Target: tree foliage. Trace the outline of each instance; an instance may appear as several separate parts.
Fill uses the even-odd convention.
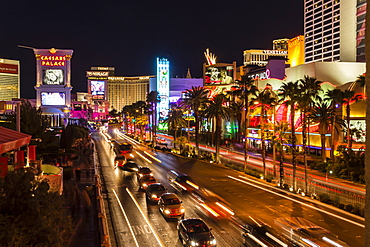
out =
[[[31,246],[39,247],[48,246],[65,246],[65,240],[70,236],[72,229],[72,222],[65,209],[63,198],[56,193],[48,193],[49,187],[47,181],[35,179],[34,173],[28,169],[19,169],[13,172],[9,172],[7,176],[0,179],[0,189],[1,193],[0,206],[0,242],[2,246],[12,246],[16,247]]]

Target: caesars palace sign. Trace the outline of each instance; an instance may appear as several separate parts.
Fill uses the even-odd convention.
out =
[[[39,58],[41,61],[41,65],[44,66],[65,66],[65,61],[67,60],[67,56],[48,56],[40,55]]]

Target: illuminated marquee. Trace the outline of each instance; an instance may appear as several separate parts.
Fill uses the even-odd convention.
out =
[[[169,106],[169,77],[169,61],[166,59],[161,59],[157,58],[157,90],[159,94],[161,100],[158,107],[159,111],[159,116],[162,118],[167,118]]]
[[[41,65],[44,66],[65,66],[66,56],[45,56],[41,55],[40,57],[41,61]]]
[[[263,50],[263,54],[274,55],[288,55],[288,51],[284,50]]]

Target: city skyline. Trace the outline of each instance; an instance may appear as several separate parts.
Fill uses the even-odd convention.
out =
[[[172,66],[171,77],[185,77],[189,67],[193,77],[202,77],[202,65],[205,61],[203,53],[207,47],[218,57],[218,62],[231,62],[236,61],[238,65],[242,65],[244,49],[272,49],[272,39],[291,38],[303,34],[303,1],[289,0],[282,3],[270,0],[261,5],[257,2],[250,3],[237,1],[222,2],[216,1],[175,3],[168,0],[160,4],[149,1],[124,3],[118,2],[106,3],[86,1],[75,2],[69,1],[62,3],[41,1],[31,2],[24,1],[6,2],[0,10],[4,22],[0,29],[6,38],[0,41],[0,58],[19,60],[21,67],[21,97],[35,98],[35,82],[36,62],[32,50],[22,49],[17,46],[22,45],[42,49],[56,48],[74,50],[71,64],[73,93],[87,90],[87,81],[84,73],[92,66],[115,66],[117,76],[155,75],[155,62],[157,57],[170,59]]]

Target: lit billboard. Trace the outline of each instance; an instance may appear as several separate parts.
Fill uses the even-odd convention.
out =
[[[61,69],[47,69],[43,70],[43,80],[42,78],[43,85],[64,85],[64,71]]]
[[[170,79],[169,70],[169,61],[166,59],[161,59],[157,58],[157,90],[159,94],[160,100],[159,106],[158,107],[159,117],[161,118],[165,118],[168,116],[169,102],[170,85],[169,84]]]
[[[90,90],[92,97],[93,100],[104,100],[105,98],[105,81],[103,80],[90,80]]]
[[[41,105],[65,105],[66,103],[66,94],[63,92],[41,92]]]
[[[234,79],[233,77],[234,71],[234,67],[231,65],[227,66],[206,66],[205,71],[204,79],[205,83],[205,85],[227,85],[232,83]]]

